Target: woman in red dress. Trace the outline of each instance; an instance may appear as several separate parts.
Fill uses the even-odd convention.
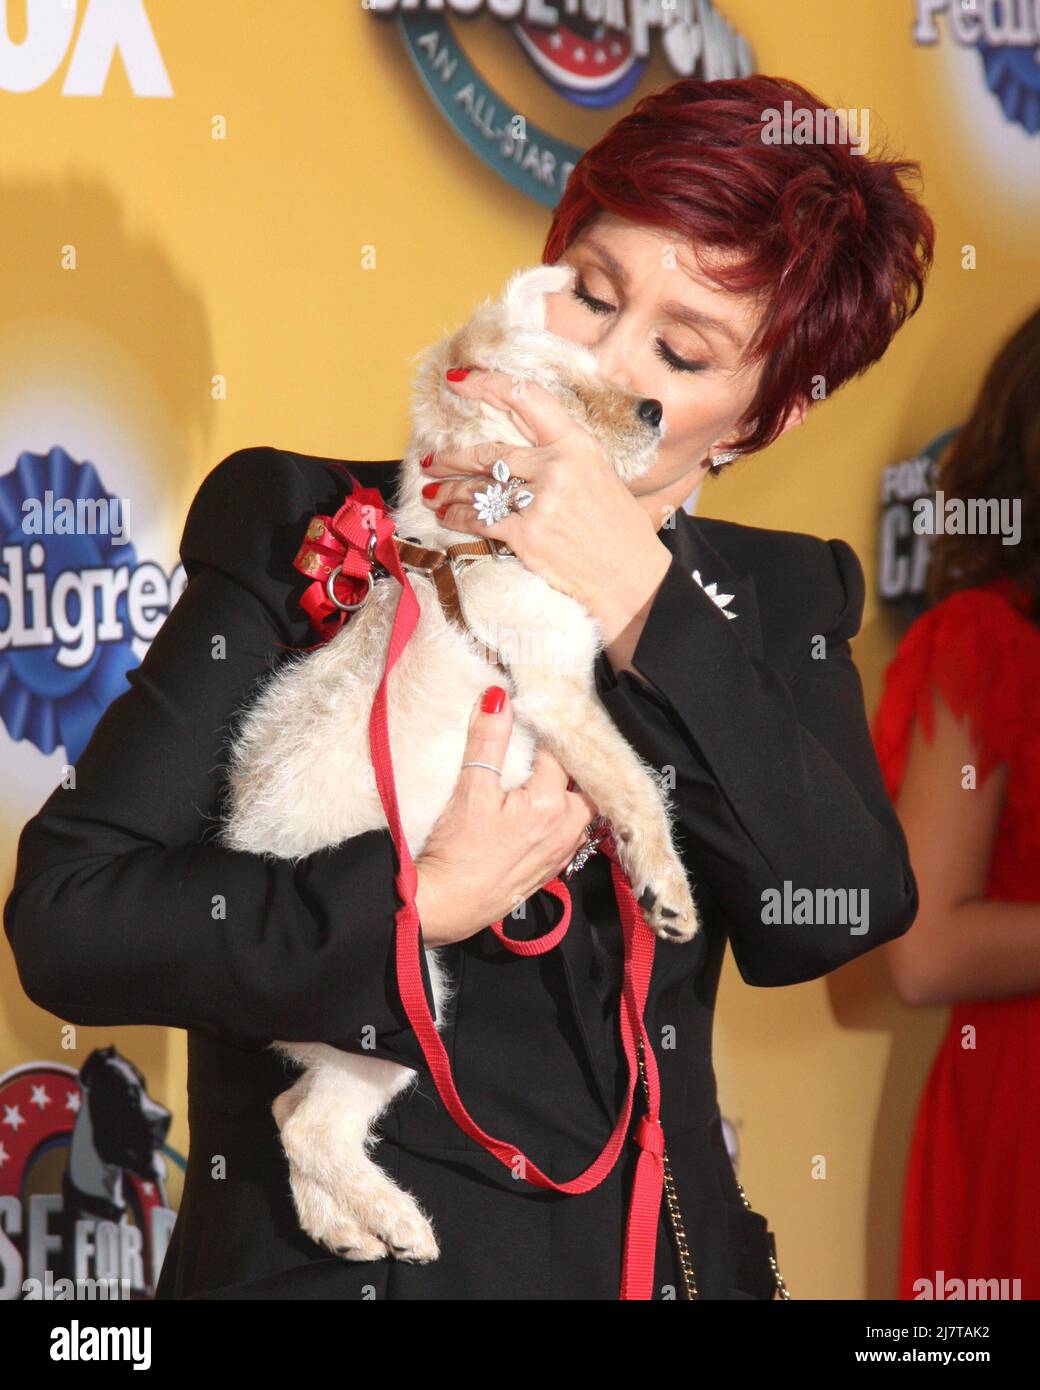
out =
[[[898,992],[908,1004],[952,1005],[948,1026],[922,1095],[910,1149],[904,1203],[898,1298],[1040,1298],[1040,807],[1040,310],[1014,334],[991,367],[971,417],[943,462],[941,486],[947,500],[1005,499],[1000,533],[936,536],[931,553],[928,586],[931,607],[906,633],[889,668],[872,730],[879,761],[906,835],[922,901],[912,932],[884,947]]]

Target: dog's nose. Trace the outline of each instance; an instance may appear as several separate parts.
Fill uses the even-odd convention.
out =
[[[655,428],[659,426],[662,417],[663,409],[660,401],[651,398],[641,400],[637,408],[637,413],[641,421]]]

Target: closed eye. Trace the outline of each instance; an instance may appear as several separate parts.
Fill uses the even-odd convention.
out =
[[[709,364],[702,362],[691,362],[674,353],[663,340],[656,341],[656,354],[671,371],[693,373],[705,370]],[[579,274],[571,292],[575,298],[594,314],[603,315],[615,312],[614,306],[590,295],[584,285],[583,278]]]
[[[703,362],[691,362],[676,355],[672,351],[663,340],[657,339],[656,344],[657,354],[670,370],[690,373],[699,372],[707,369],[708,364]]]
[[[603,314],[613,312],[613,306],[588,294],[581,277],[579,276],[572,290],[573,295],[577,299],[594,313]]]

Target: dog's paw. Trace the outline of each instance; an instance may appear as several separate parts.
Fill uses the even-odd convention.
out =
[[[360,1213],[340,1208],[323,1185],[307,1175],[294,1174],[291,1180],[292,1196],[300,1226],[306,1235],[333,1254],[350,1261],[374,1261],[386,1258],[389,1252],[385,1243],[367,1224]]]
[[[376,1225],[381,1240],[394,1258],[410,1263],[426,1263],[436,1260],[440,1253],[432,1224],[410,1193],[391,1184],[368,1218]]]
[[[338,1175],[334,1189],[306,1173],[292,1172],[291,1179],[293,1200],[301,1227],[310,1238],[334,1254],[351,1261],[371,1261],[391,1257],[407,1262],[426,1263],[439,1258],[439,1247],[431,1224],[412,1196],[395,1185],[378,1170],[382,1181],[372,1179],[361,1169],[345,1169]]]
[[[690,941],[700,929],[700,920],[685,872],[678,858],[669,854],[647,872],[645,865],[640,865],[634,873],[629,873],[636,897],[648,926],[662,939],[680,944]]]
[[[647,923],[657,936],[663,939],[680,944],[691,941],[700,928],[699,918],[690,897],[687,907],[671,907],[666,895],[661,895],[657,888],[648,884],[637,897]],[[670,902],[679,902],[679,898],[673,893]]]
[[[369,1156],[361,1144],[333,1141],[320,1115],[314,1117],[315,1106],[304,1099],[281,1127],[281,1142],[288,1162],[292,1197],[301,1228],[313,1240],[340,1257],[355,1261],[377,1260],[390,1256],[405,1261],[423,1263],[437,1259],[440,1253],[431,1223],[411,1194],[398,1186]]]

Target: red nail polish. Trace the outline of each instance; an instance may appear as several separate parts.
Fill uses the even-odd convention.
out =
[[[503,687],[493,686],[484,691],[481,704],[482,711],[488,713],[499,713],[505,704],[506,692]]]
[[[447,379],[451,381],[461,381],[468,375],[471,369],[466,367],[448,369],[446,373]]]
[[[425,484],[421,490],[424,497],[432,498],[434,496],[441,485],[440,481]]]
[[[447,505],[442,506],[436,510],[436,514],[439,518],[443,518],[447,509]]]
[[[434,456],[433,453],[429,453],[420,460],[420,466],[423,468],[428,468],[431,464]]]

